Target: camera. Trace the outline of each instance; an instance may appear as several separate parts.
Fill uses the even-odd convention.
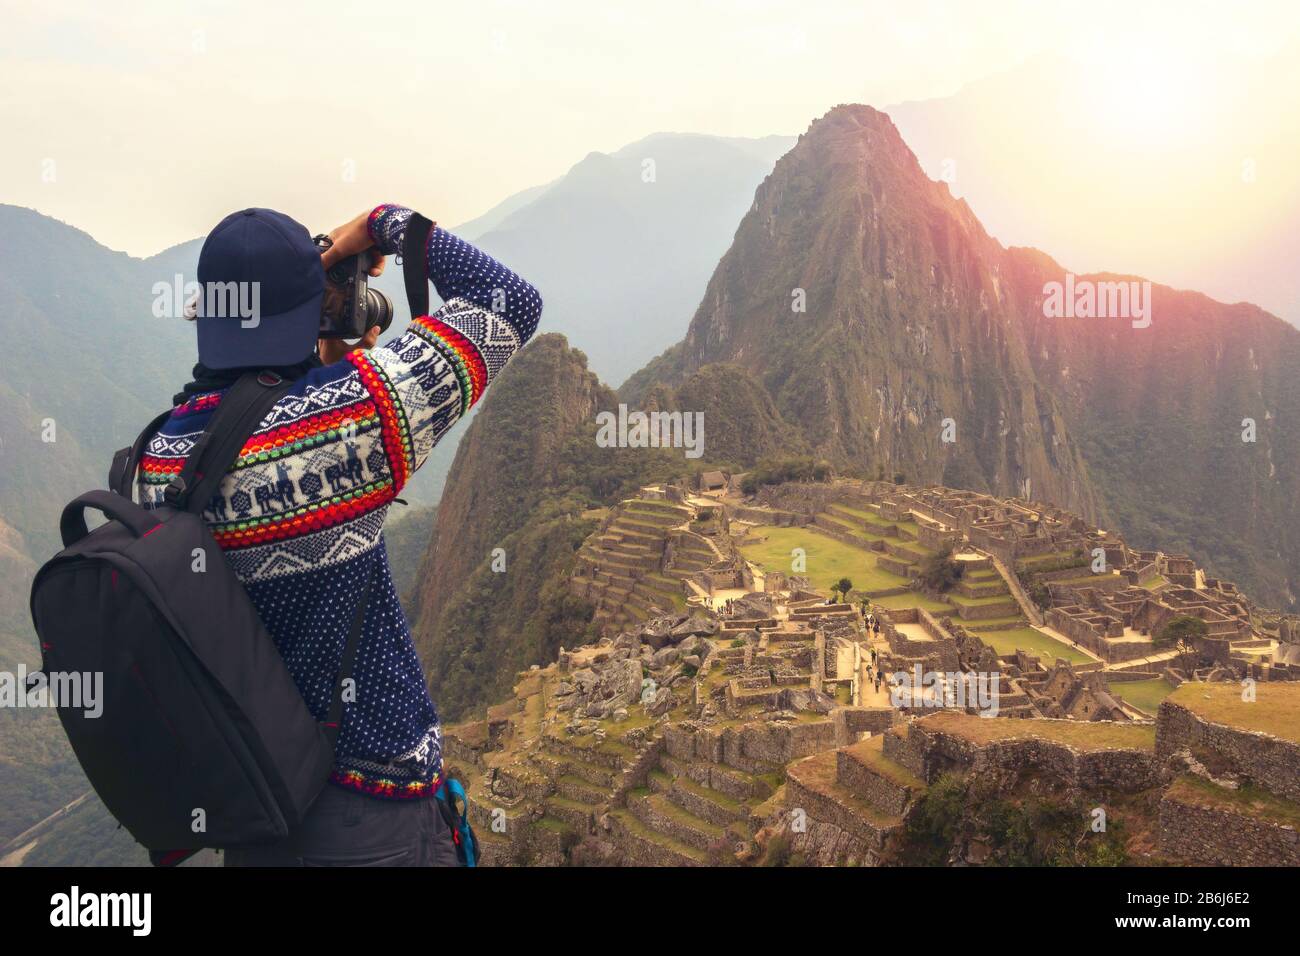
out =
[[[368,286],[369,255],[358,254],[339,261],[326,270],[326,285],[320,321],[319,337],[351,339],[363,337],[369,329],[377,325],[382,332],[387,330],[393,319],[394,307],[392,300],[382,292]],[[313,241],[323,250],[330,248],[332,241],[327,235],[317,235]]]

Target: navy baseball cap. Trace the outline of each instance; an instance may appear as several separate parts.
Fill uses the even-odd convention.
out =
[[[318,336],[325,281],[319,250],[305,227],[283,213],[261,208],[251,208],[230,214],[215,227],[204,242],[198,261],[198,279],[201,289],[196,316],[199,362],[211,369],[287,365],[301,362],[313,353]]]

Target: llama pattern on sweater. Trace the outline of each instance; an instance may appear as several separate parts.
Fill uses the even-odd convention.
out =
[[[202,515],[251,597],[315,718],[326,715],[349,625],[367,579],[375,574],[354,670],[355,698],[344,705],[332,782],[383,798],[428,797],[440,783],[441,736],[437,717],[391,577],[381,531],[391,503],[437,442],[473,404],[535,330],[542,310],[538,291],[492,258],[435,226],[425,246],[428,275],[445,304],[431,315],[415,317],[403,333],[385,345],[312,371],[297,381],[258,424]],[[139,501],[152,507],[162,503],[165,486],[180,470],[225,392],[195,395],[178,407],[148,443],[137,479]],[[389,254],[399,251],[411,210],[386,204],[373,210],[368,225],[376,247]]]

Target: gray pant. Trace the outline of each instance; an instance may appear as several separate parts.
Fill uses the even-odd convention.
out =
[[[328,784],[313,804],[302,824],[283,840],[270,845],[225,850],[225,867],[401,866],[406,867],[459,866],[451,832],[433,797],[410,800],[383,800]]]

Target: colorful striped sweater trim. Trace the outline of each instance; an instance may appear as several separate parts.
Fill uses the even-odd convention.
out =
[[[379,425],[380,417],[373,400],[364,400],[350,405],[312,416],[298,423],[251,436],[240,452],[231,469],[235,471],[307,451],[315,446],[335,441],[345,435],[354,436]],[[187,455],[181,454],[168,456],[145,454],[140,461],[144,480],[149,483],[165,484],[183,469]],[[208,410],[220,403],[210,403]]]
[[[400,400],[386,371],[363,352],[355,350],[345,358],[356,370],[372,399],[381,432],[382,443],[394,481],[394,493],[399,492],[417,466],[411,431]]]
[[[458,330],[432,316],[423,316],[415,319],[412,324],[413,331],[443,351],[456,374],[461,386],[462,396],[462,415],[478,401],[487,385],[488,377],[487,367],[482,355],[476,346]]]
[[[419,799],[432,797],[441,785],[441,773],[435,773],[430,780],[401,780],[380,776],[367,775],[355,770],[336,769],[331,773],[330,783],[375,797],[390,799]]]
[[[349,522],[391,501],[397,493],[390,479],[370,483],[356,490],[273,517],[210,526],[213,537],[224,550],[256,546],[323,530]]]

